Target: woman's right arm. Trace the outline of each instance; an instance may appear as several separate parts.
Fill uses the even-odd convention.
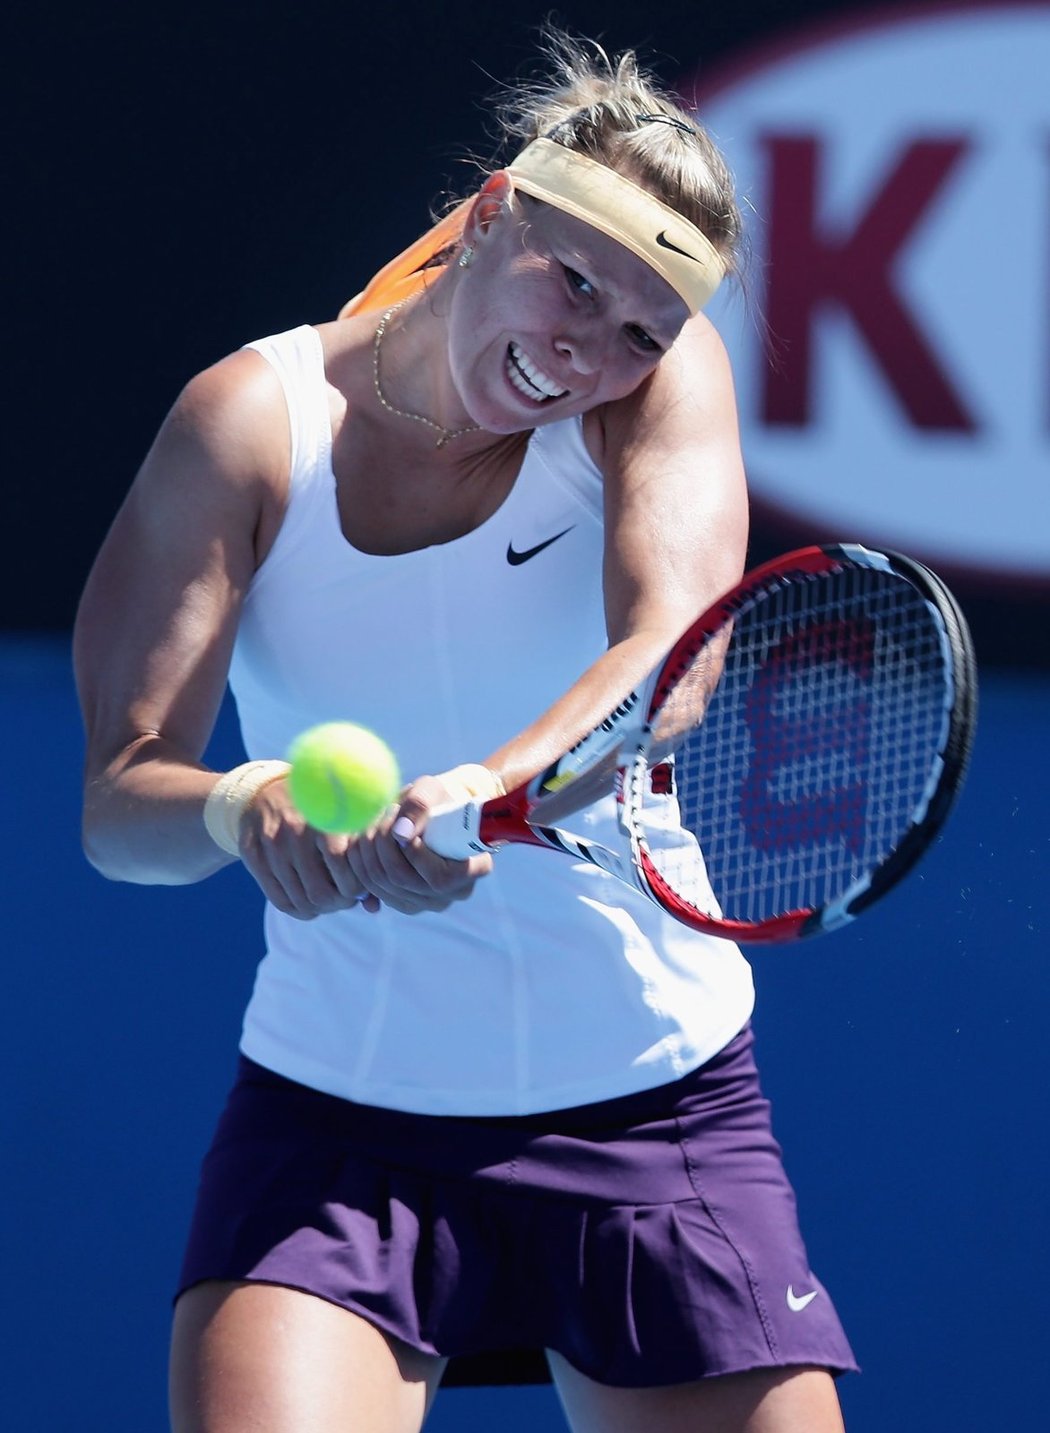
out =
[[[106,538],[86,584],[74,631],[74,664],[87,740],[83,837],[87,857],[107,878],[172,885],[201,879],[231,861],[206,832],[201,811],[217,776],[201,762],[222,699],[239,611],[258,559],[268,519],[282,504],[289,461],[287,419],[277,379],[261,356],[249,352],[235,354],[192,380],[169,414]]]
[[[167,419],[100,551],[82,597],[74,634],[75,669],[87,740],[83,834],[85,853],[100,872],[111,879],[151,884],[183,884],[205,878],[234,859],[214,842],[204,823],[205,802],[220,778],[201,761],[222,700],[241,607],[249,584],[279,525],[287,495],[290,455],[286,406],[276,378],[261,356],[243,351],[192,380]],[[280,910],[303,919],[356,906],[375,911],[380,903],[354,871],[347,854],[359,838],[321,833],[310,828],[291,804],[285,779],[277,779],[260,790],[238,823],[239,856],[268,899]],[[409,890],[383,897],[402,910],[440,909],[464,897],[491,863],[487,856],[454,863],[431,857],[431,870]],[[380,846],[397,850],[387,832],[394,814],[385,821]]]

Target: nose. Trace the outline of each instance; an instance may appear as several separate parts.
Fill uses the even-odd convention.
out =
[[[599,337],[591,330],[581,328],[570,332],[564,332],[554,339],[553,346],[563,362],[567,362],[576,373],[587,376],[597,372],[601,366],[602,357]]]

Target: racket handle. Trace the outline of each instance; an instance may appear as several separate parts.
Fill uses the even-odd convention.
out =
[[[461,804],[454,804],[434,808],[429,814],[422,835],[423,844],[436,853],[447,858],[464,860],[475,854],[487,852],[492,849],[480,839],[480,824],[483,806],[481,801],[474,800]]]

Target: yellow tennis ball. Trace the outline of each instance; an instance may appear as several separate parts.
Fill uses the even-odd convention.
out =
[[[329,833],[356,834],[366,830],[396,797],[401,785],[398,764],[388,745],[368,729],[349,722],[336,721],[319,724],[298,735],[287,754],[291,769],[287,778],[293,803],[312,827]]]

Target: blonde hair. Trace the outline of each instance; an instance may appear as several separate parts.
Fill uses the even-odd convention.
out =
[[[598,161],[654,195],[700,229],[720,255],[727,276],[744,277],[745,235],[729,168],[713,140],[686,110],[641,69],[632,50],[612,60],[598,44],[579,40],[549,25],[542,30],[547,73],[539,80],[504,87],[493,110],[499,127],[500,151],[487,163],[475,159],[470,162],[487,177],[537,138],[546,138]],[[460,246],[464,219],[476,186],[469,197],[451,196],[433,212],[434,227],[386,264],[340,311],[340,317],[386,307],[422,291],[435,270],[446,266]]]
[[[742,216],[735,196],[733,179],[723,155],[705,129],[649,74],[643,70],[633,49],[611,58],[598,43],[579,40],[549,25],[544,31],[543,53],[549,69],[545,77],[504,88],[495,113],[507,159],[534,139],[543,137],[590,157],[625,176],[682,214],[704,233],[723,259],[728,274],[739,274],[743,264],[745,240]]]

